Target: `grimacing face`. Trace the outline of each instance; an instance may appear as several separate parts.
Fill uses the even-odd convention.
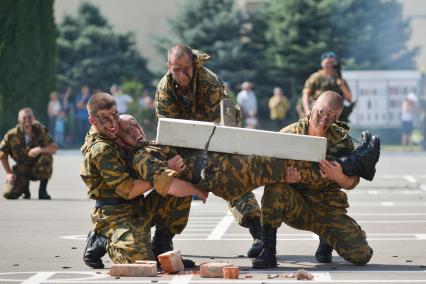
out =
[[[184,54],[181,56],[177,58],[172,53],[170,60],[168,64],[168,69],[171,73],[174,79],[178,84],[180,86],[184,88],[186,88],[190,86],[194,71],[194,67],[192,59],[188,54]]]
[[[33,113],[29,110],[22,110],[24,111],[20,111],[18,115],[18,123],[21,129],[27,132],[31,130],[34,119],[34,117]]]
[[[324,132],[337,120],[341,113],[341,109],[340,111],[338,111],[330,107],[328,101],[323,99],[323,100],[319,99],[318,100],[314,105],[312,109],[311,119],[311,123],[313,127],[322,132]]]
[[[145,134],[142,128],[136,120],[132,118],[133,119],[121,119],[120,117],[119,123],[120,127],[119,136],[122,141],[129,146],[135,146],[142,145],[145,140]]]
[[[106,109],[100,110],[97,113],[93,118],[93,124],[97,127],[98,131],[108,136],[109,138],[114,139],[118,137],[119,129],[119,114],[117,110],[117,108],[114,104],[110,109]]]

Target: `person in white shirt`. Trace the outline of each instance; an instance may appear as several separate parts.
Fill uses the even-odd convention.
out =
[[[117,109],[120,114],[124,114],[127,113],[129,105],[135,100],[129,95],[123,93],[121,88],[120,87],[120,86],[113,84],[110,89],[112,95],[113,95],[117,105]]]
[[[255,94],[252,89],[252,84],[246,81],[241,86],[242,90],[238,93],[237,98],[237,102],[241,109],[247,128],[256,128],[257,124],[257,118],[256,120],[257,110],[257,99]]]

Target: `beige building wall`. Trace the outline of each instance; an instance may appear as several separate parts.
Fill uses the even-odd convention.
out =
[[[167,23],[167,18],[172,17],[178,11],[180,4],[185,0],[88,0],[99,8],[102,13],[117,32],[131,32],[135,33],[137,44],[142,55],[148,60],[149,68],[154,71],[160,71],[165,70],[166,57],[157,53],[152,41],[152,35],[157,34],[170,35]],[[412,34],[409,44],[410,47],[419,46],[421,50],[417,60],[418,67],[421,71],[426,72],[426,38],[425,34],[426,26],[426,0],[398,0],[403,6],[403,11],[404,17],[412,17]],[[78,6],[82,0],[55,0],[55,13],[56,21],[60,22],[65,14],[75,15]],[[242,9],[252,10],[257,4],[266,0],[235,0],[236,6]]]
[[[95,5],[99,8],[101,13],[115,30],[120,33],[131,32],[135,34],[137,45],[143,57],[147,59],[149,68],[154,71],[161,71],[166,68],[166,56],[160,55],[156,52],[152,42],[152,35],[157,34],[170,35],[167,23],[167,18],[175,14],[179,5],[183,0],[91,0],[85,1]],[[82,0],[55,0],[54,6],[56,23],[60,23],[65,14],[75,15]]]

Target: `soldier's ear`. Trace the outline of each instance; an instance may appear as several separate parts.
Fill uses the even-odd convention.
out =
[[[95,125],[95,119],[91,116],[89,116],[88,119],[91,125]]]

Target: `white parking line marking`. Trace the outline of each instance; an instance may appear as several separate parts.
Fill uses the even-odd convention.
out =
[[[49,278],[55,274],[55,272],[40,272],[22,282],[22,284],[38,284],[44,282],[49,279]]]
[[[194,275],[189,274],[187,275],[176,275],[170,282],[170,284],[186,284],[190,282],[193,276]]]
[[[378,195],[379,193],[379,191],[375,190],[370,190],[369,189],[368,194],[373,195]]]
[[[404,178],[410,183],[417,183],[417,180],[411,175],[404,175]]]
[[[222,219],[216,226],[214,229],[207,238],[207,240],[220,240],[227,230],[234,220],[234,218],[233,216],[225,215]]]
[[[394,206],[395,205],[394,202],[381,202],[381,205],[384,206]]]
[[[426,240],[426,234],[415,234],[415,236],[419,239]]]

